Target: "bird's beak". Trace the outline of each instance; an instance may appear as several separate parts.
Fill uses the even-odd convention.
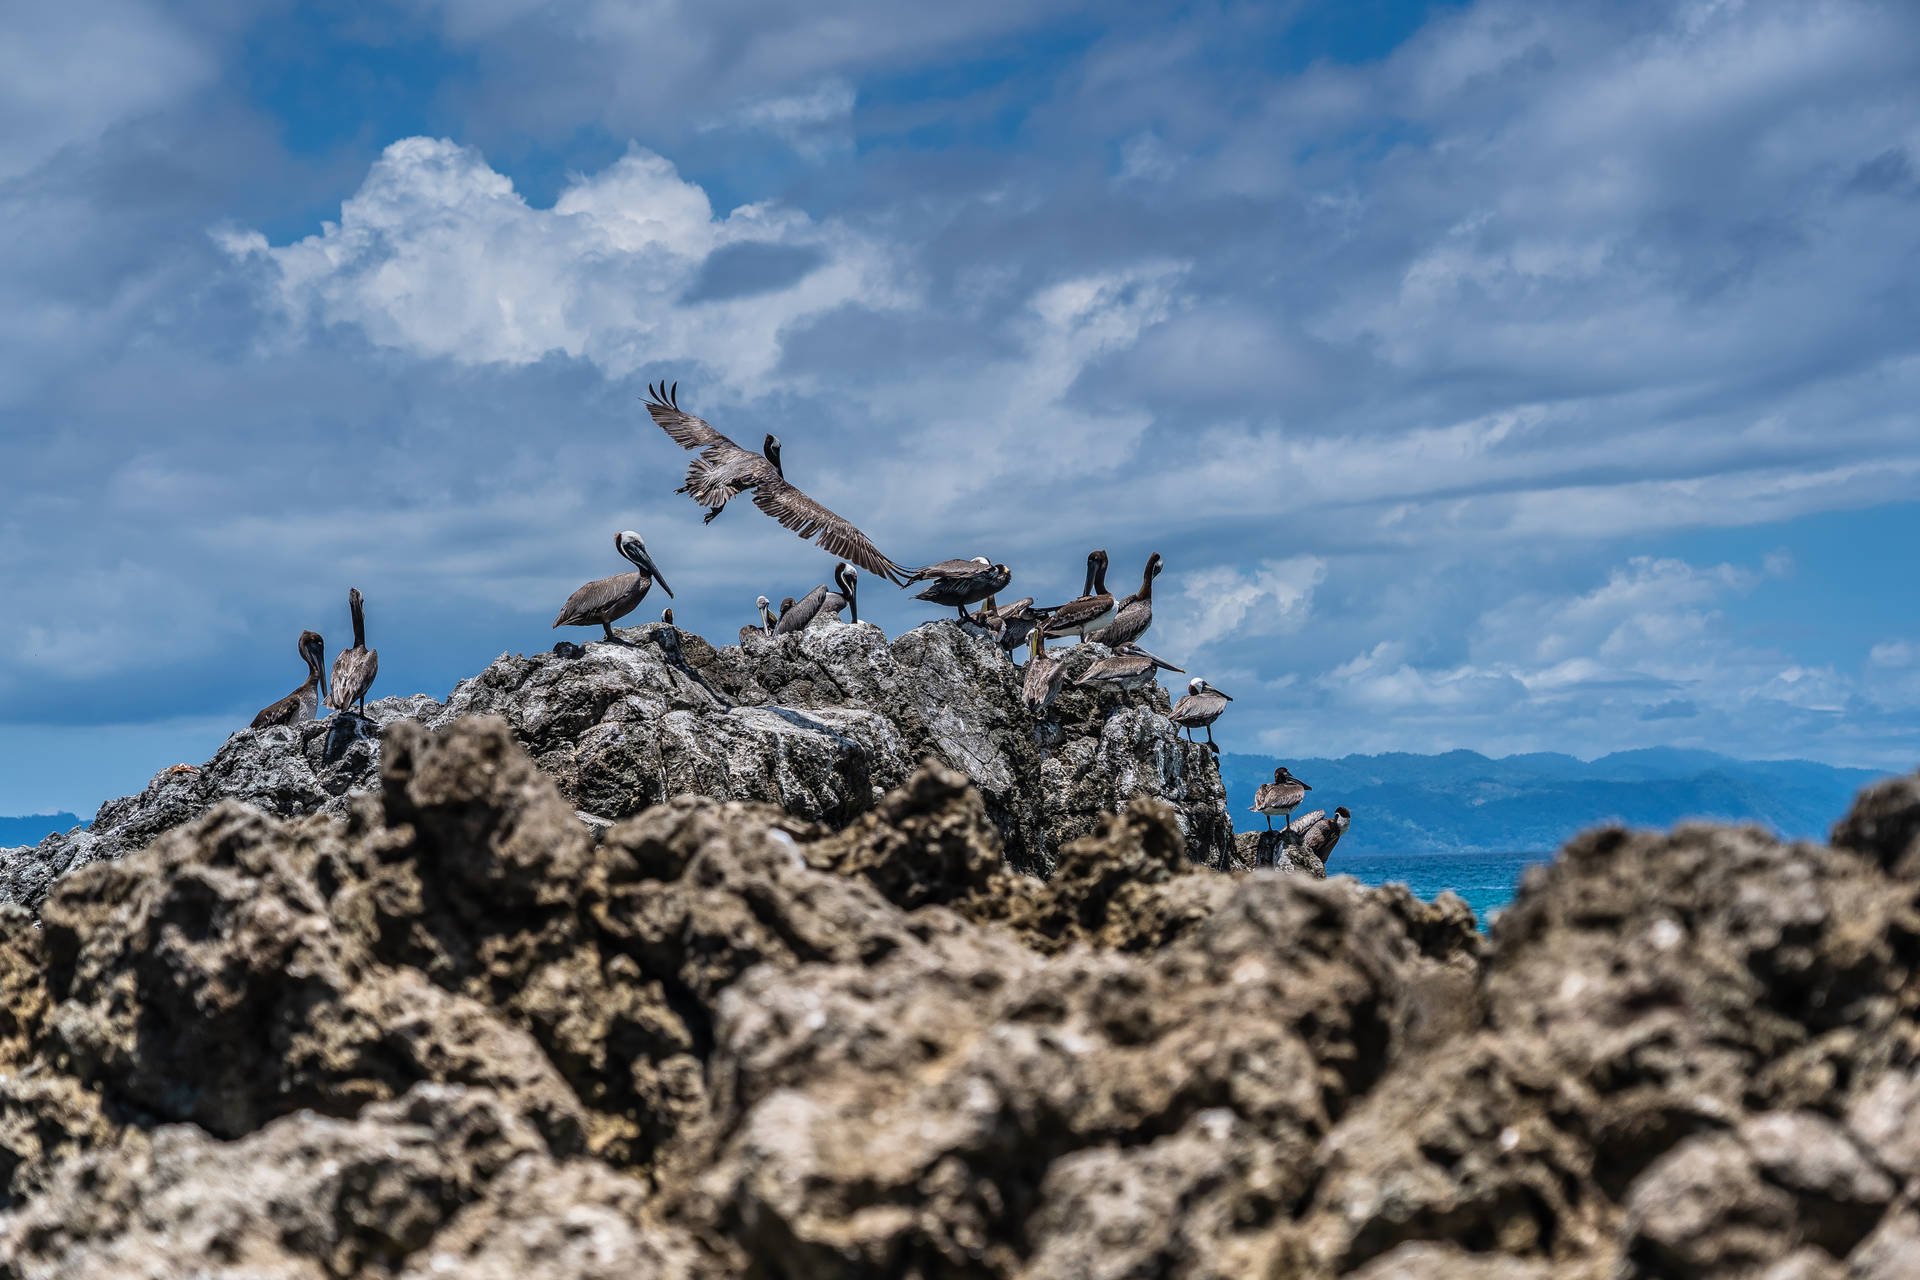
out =
[[[642,550],[634,557],[635,561],[649,577],[663,589],[671,599],[674,594],[666,582],[648,552]]]
[[[1224,699],[1230,702],[1234,700],[1232,696],[1226,694],[1216,688],[1213,691]]]

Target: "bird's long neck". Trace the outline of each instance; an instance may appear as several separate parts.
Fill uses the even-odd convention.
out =
[[[1082,595],[1087,596],[1093,594],[1096,569],[1096,562],[1090,559],[1087,566]]]
[[[1093,567],[1094,574],[1093,591],[1088,594],[1107,594],[1107,587],[1105,582],[1106,564],[1097,562]]]
[[[1150,568],[1143,571],[1142,585],[1136,599],[1144,601],[1150,601],[1154,576]]]
[[[323,673],[321,655],[312,649],[302,649],[302,656],[309,668],[309,675],[302,688],[307,689],[317,688],[321,682]]]
[[[365,649],[363,604],[356,599],[351,606],[351,612],[354,636],[354,649]]]

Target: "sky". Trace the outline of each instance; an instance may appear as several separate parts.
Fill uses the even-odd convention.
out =
[[[678,381],[680,403],[746,444],[777,431],[789,479],[858,523],[897,562],[989,555],[1044,604],[1078,593],[1087,551],[1105,547],[1124,590],[1152,551],[1166,557],[1148,647],[1237,698],[1215,732],[1225,749],[1302,757],[1389,750],[1598,753],[1660,744],[1906,770],[1920,747],[1920,8],[1900,0],[1110,4],[553,0],[99,0],[84,6],[23,0],[0,58],[0,813],[91,809],[175,761],[198,761],[303,677],[298,631],[349,644],[346,589],[363,590],[382,694],[445,693],[501,652],[547,648],[552,615],[575,585],[622,569],[611,535],[639,529],[674,590],[677,621],[721,642],[753,619],[753,597],[804,594],[832,563],[742,502],[709,527],[674,490],[687,463],[638,403],[650,379]],[[897,632],[939,612],[869,579],[861,615]]]

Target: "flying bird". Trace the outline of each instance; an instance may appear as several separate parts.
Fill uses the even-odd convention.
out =
[[[1158,669],[1185,674],[1183,669],[1166,662],[1133,643],[1122,644],[1114,654],[1093,662],[1076,682],[1076,686],[1097,685],[1126,689],[1142,688],[1154,682]]]
[[[966,606],[984,601],[1008,585],[1012,575],[1006,564],[991,564],[984,556],[968,560],[948,560],[916,569],[907,577],[906,583],[927,581],[932,584],[914,597],[939,605],[954,605],[963,621],[969,618]]]
[[[1085,639],[1088,632],[1100,628],[1114,616],[1115,602],[1104,582],[1109,559],[1104,549],[1089,553],[1085,583],[1082,596],[1052,609],[1044,625],[1047,638],[1060,638],[1070,635]]]
[[[358,713],[364,717],[364,698],[376,676],[378,665],[377,651],[366,647],[362,593],[356,588],[351,588],[348,599],[354,636],[353,647],[344,650],[337,656],[332,668],[326,705],[336,711],[344,712],[358,704]]]
[[[849,611],[853,623],[858,623],[857,600],[857,573],[845,560],[835,566],[834,579],[839,590],[831,590],[823,583],[788,608],[784,608],[775,625],[774,635],[785,635],[805,629],[816,617],[837,616],[843,609]]]
[[[572,593],[553,622],[552,627],[602,625],[607,642],[617,641],[610,624],[636,609],[656,580],[671,598],[673,593],[655,565],[638,532],[627,530],[616,533],[615,544],[618,553],[636,565],[638,572],[615,575],[585,584]]]
[[[1232,698],[1210,685],[1206,680],[1196,677],[1189,682],[1189,692],[1176,702],[1169,713],[1169,718],[1175,725],[1185,728],[1190,742],[1192,727],[1204,727],[1207,733],[1207,743],[1217,756],[1218,748],[1211,736],[1211,725],[1220,718]]]
[[[314,720],[319,706],[325,643],[318,633],[305,629],[297,640],[297,651],[308,666],[308,678],[292,693],[259,711],[249,725],[254,729],[295,724]]]
[[[704,521],[712,521],[732,498],[751,490],[755,506],[803,539],[876,575],[904,586],[909,570],[884,555],[862,531],[788,482],[783,475],[780,440],[767,434],[760,455],[743,449],[703,420],[679,409],[676,383],[671,387],[650,385],[646,405],[654,421],[682,448],[700,450],[700,454],[690,465],[683,486],[675,492],[685,492],[709,512]]]
[[[1350,825],[1352,815],[1345,806],[1336,807],[1331,819],[1318,809],[1302,817],[1302,825],[1297,834],[1301,848],[1324,863],[1329,859],[1335,847]]]
[[[1120,599],[1112,621],[1085,638],[1117,648],[1140,638],[1152,624],[1152,586],[1162,567],[1162,557],[1156,552],[1151,555],[1145,565],[1140,591]]]
[[[1274,781],[1258,786],[1250,811],[1262,813],[1267,819],[1267,828],[1271,831],[1271,815],[1279,813],[1287,815],[1285,830],[1291,830],[1291,814],[1303,800],[1312,787],[1292,775],[1286,766],[1282,765],[1275,770]]]

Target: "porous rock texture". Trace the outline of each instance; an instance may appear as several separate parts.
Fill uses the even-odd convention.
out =
[[[1019,703],[1019,672],[977,627],[939,620],[889,640],[876,626],[823,623],[778,640],[746,628],[738,645],[717,649],[693,633],[658,623],[618,631],[622,644],[590,643],[581,657],[504,655],[440,703],[422,695],[369,702],[366,717],[338,716],[300,726],[237,732],[205,766],[165,770],[139,795],[108,802],[89,827],[50,837],[33,849],[0,850],[0,900],[37,909],[55,877],[91,862],[120,857],[230,798],[277,816],[344,815],[351,798],[377,785],[381,729],[402,718],[437,727],[469,714],[499,715],[585,819],[612,823],[683,793],[779,804],[795,817],[840,827],[870,809],[927,757],[962,771],[979,787],[1012,867],[1045,875],[1059,849],[1138,797],[1171,803],[1191,857],[1220,867],[1234,865],[1233,832],[1217,767],[1206,747],[1184,741],[1164,714],[1170,709],[1164,690],[1100,695],[1069,689],[1040,733]],[[1074,675],[1109,650],[1091,643],[1067,652]]]
[[[1870,791],[1827,846],[1783,845],[1754,830],[1689,826],[1668,835],[1593,832],[1531,874],[1488,938],[1458,901],[1270,872],[1217,873],[1194,862],[1172,806],[1143,799],[1062,846],[1045,882],[1012,869],[986,793],[937,761],[913,770],[871,810],[837,828],[751,801],[682,795],[609,825],[589,824],[504,719],[473,715],[434,729],[402,719],[386,729],[377,791],[350,802],[346,818],[267,816],[229,800],[123,859],[93,863],[54,883],[40,917],[0,910],[0,1274],[24,1277],[806,1277],[1366,1277],[1370,1280],[1661,1277],[1888,1280],[1913,1274],[1920,1237],[1920,778]]]

